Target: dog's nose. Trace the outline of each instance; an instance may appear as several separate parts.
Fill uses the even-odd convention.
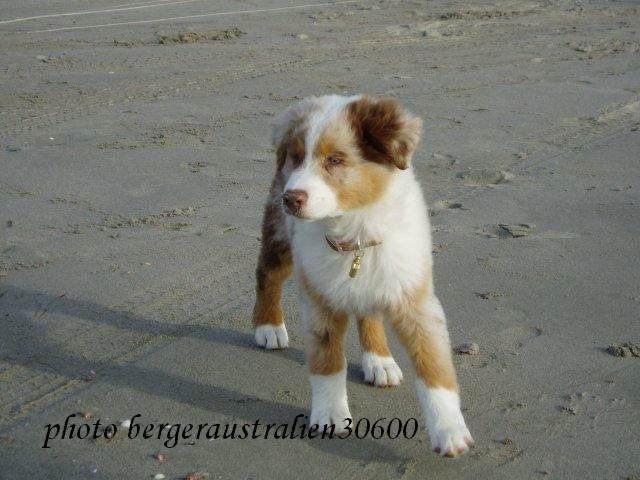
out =
[[[294,189],[296,190],[287,190],[283,195],[283,201],[286,206],[290,209],[295,211],[301,209],[305,204],[307,200],[308,196],[307,192],[302,190]]]

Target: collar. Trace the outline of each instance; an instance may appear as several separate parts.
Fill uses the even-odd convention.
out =
[[[325,238],[328,244],[334,251],[341,252],[361,251],[362,249],[379,245],[383,242],[381,241],[371,240],[371,241],[360,244],[356,241],[357,242],[348,242],[350,241],[340,242],[331,238],[325,234]]]

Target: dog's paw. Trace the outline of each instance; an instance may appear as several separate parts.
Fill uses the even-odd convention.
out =
[[[318,432],[322,432],[326,426],[327,433],[332,425],[334,425],[334,434],[339,435],[347,432],[347,427],[351,424],[350,420],[352,419],[346,400],[342,402],[337,402],[334,404],[314,405],[310,415],[310,425],[318,425],[319,429]]]
[[[256,326],[254,335],[257,346],[269,349],[283,349],[288,347],[289,340],[286,328],[284,324],[276,325],[267,324],[267,325]]]
[[[333,375],[311,375],[310,380],[312,388],[312,401],[310,417],[310,425],[319,425],[319,432],[323,432],[323,426],[327,428],[334,424],[334,433],[339,435],[346,432],[352,418],[349,410],[346,389],[346,369]]]
[[[429,432],[432,450],[437,453],[449,458],[465,453],[474,445],[474,441],[468,429],[464,423],[460,424],[442,425],[434,428],[433,432]]]
[[[419,398],[424,409],[427,422],[427,429],[429,434],[432,450],[446,457],[453,457],[466,452],[473,446],[474,442],[470,434],[461,411],[459,395],[455,391],[443,388],[429,388],[419,379],[416,383]]]
[[[365,382],[374,384],[379,387],[391,387],[399,385],[403,379],[403,375],[401,370],[393,358],[380,356],[369,352],[364,352],[362,359],[362,367],[364,374],[364,378]]]

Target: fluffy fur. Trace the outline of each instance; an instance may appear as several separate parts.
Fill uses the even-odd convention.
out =
[[[377,386],[396,386],[402,379],[402,373],[389,351],[384,333],[383,318],[392,324],[411,358],[418,380],[417,389],[424,411],[433,449],[445,456],[454,456],[467,450],[473,443],[462,416],[444,313],[433,289],[430,228],[426,205],[411,166],[411,157],[421,134],[421,120],[401,108],[393,98],[324,96],[308,99],[289,109],[275,120],[272,137],[277,157],[277,168],[265,210],[261,252],[257,270],[257,298],[254,314],[257,345],[267,348],[286,348],[288,341],[280,300],[282,284],[293,270],[300,285],[300,300],[307,357],[312,387],[311,423],[341,426],[341,421],[350,416],[346,393],[346,364],[343,352],[343,340],[349,317],[356,317],[363,351],[363,368],[365,380]],[[354,252],[336,252],[328,246],[325,236],[350,244],[380,243],[365,249],[359,274],[354,278],[347,276],[354,258]]]

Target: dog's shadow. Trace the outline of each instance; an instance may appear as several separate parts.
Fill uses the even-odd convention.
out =
[[[100,380],[119,387],[124,387],[187,404],[248,423],[269,418],[269,423],[291,423],[298,414],[310,414],[305,406],[296,406],[272,400],[254,397],[214,384],[204,384],[175,375],[159,368],[142,367],[134,363],[118,364],[112,361],[94,362],[56,346],[47,337],[46,329],[38,318],[44,312],[77,317],[98,324],[136,332],[180,338],[192,336],[211,342],[257,351],[252,335],[227,328],[212,326],[195,326],[161,323],[127,311],[109,308],[89,301],[24,290],[11,286],[0,287],[0,310],[13,317],[3,335],[19,335],[19,340],[11,343],[0,341],[5,361],[73,379],[83,379],[90,370],[100,374]],[[368,462],[381,459],[393,464],[402,463],[405,459],[383,444],[369,439],[301,440],[322,451],[363,462]],[[304,354],[299,348],[262,352],[266,355],[277,355],[299,364],[304,361]],[[352,380],[361,381],[361,373],[356,365],[348,364],[348,377]],[[255,382],[263,381],[257,368]],[[234,368],[231,361],[228,368]]]

